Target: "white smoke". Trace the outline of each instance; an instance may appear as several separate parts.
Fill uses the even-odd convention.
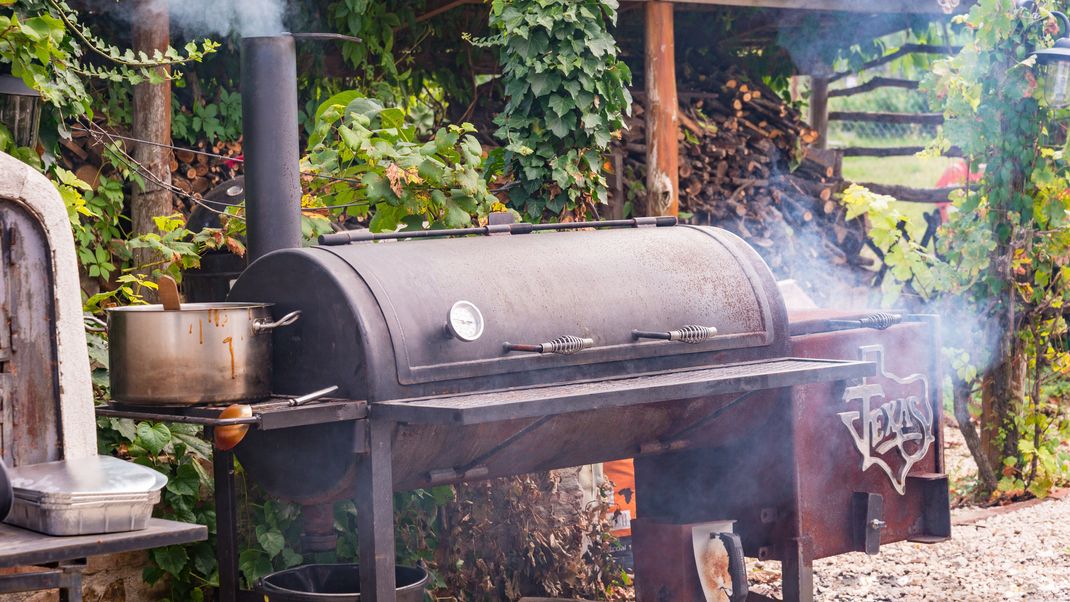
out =
[[[283,33],[284,0],[168,0],[172,27],[192,36],[215,34],[221,36],[237,33],[244,37],[275,35]]]

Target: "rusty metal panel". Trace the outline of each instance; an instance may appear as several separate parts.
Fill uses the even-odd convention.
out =
[[[0,306],[4,315],[0,315],[0,344],[6,341],[7,345],[0,359],[0,385],[3,409],[2,419],[3,452],[6,460],[15,465],[53,461],[62,458],[55,328],[55,306],[50,247],[37,219],[19,205],[3,203],[0,207]]]
[[[813,535],[815,558],[864,549],[854,534],[861,526],[851,504],[856,494],[878,495],[883,498],[883,520],[878,541],[882,544],[927,536],[926,497],[933,494],[909,476],[942,473],[940,423],[941,409],[937,349],[933,344],[933,326],[927,322],[898,325],[885,331],[857,330],[793,337],[793,351],[801,356],[870,359],[878,362],[879,375],[846,386],[825,384],[796,388],[793,407],[801,530]]]

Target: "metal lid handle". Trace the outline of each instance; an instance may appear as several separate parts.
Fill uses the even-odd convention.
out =
[[[703,342],[717,335],[718,331],[715,327],[700,326],[694,325],[688,325],[679,329],[666,332],[633,331],[633,337],[637,339],[645,338],[662,340],[675,341],[691,344],[695,344]]]
[[[590,338],[586,338],[570,335],[566,335],[545,343],[531,345],[504,343],[505,352],[516,351],[529,352],[543,354],[549,353],[567,355],[574,354],[594,346],[594,340]]]

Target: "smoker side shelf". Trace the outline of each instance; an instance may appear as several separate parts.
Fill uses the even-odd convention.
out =
[[[358,420],[368,417],[367,401],[361,400],[323,399],[304,405],[292,406],[289,398],[276,397],[250,404],[253,415],[248,418],[218,418],[224,408],[218,406],[162,407],[129,405],[112,402],[96,408],[97,416],[195,424],[212,427],[247,424],[254,428],[265,431],[332,422]]]
[[[202,525],[189,524],[153,518],[144,530],[120,533],[63,537],[53,537],[5,524],[0,524],[0,568],[41,564],[109,554],[191,543],[207,540],[207,528]]]
[[[413,424],[443,424],[466,425],[502,421],[691,398],[779,388],[797,385],[844,380],[875,375],[876,370],[874,362],[791,358],[724,365],[710,368],[649,374],[635,377],[471,394],[388,401],[372,404],[372,417]]]

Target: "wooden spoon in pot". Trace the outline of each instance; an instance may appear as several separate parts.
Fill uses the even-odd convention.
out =
[[[176,281],[171,276],[165,275],[159,278],[157,282],[158,286],[158,295],[163,308],[167,311],[179,311],[181,307],[179,294]]]

